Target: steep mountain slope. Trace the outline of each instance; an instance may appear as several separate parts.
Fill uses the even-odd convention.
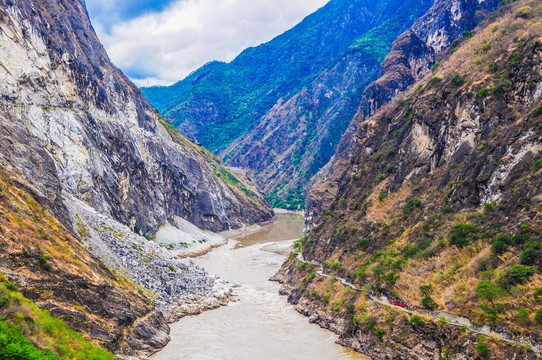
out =
[[[228,185],[216,177],[208,164],[198,160],[192,149],[175,144],[155,113],[142,97],[138,89],[118,70],[110,64],[108,57],[92,30],[83,2],[38,1],[34,2],[2,2],[1,72],[2,124],[5,134],[1,150],[2,161],[24,175],[35,188],[38,195],[49,201],[56,214],[66,219],[60,202],[60,188],[85,201],[98,210],[149,236],[163,223],[176,214],[201,227],[213,230],[220,230],[270,218],[270,212],[262,206],[256,206],[243,195],[232,191]]]
[[[310,195],[335,193],[326,199],[313,200],[313,228],[298,245],[307,263],[293,254],[282,270],[283,290],[302,312],[316,322],[339,333],[343,343],[376,358],[438,359],[493,358],[539,358],[542,323],[541,293],[542,193],[542,70],[541,66],[542,46],[542,7],[539,1],[522,0],[505,5],[472,33],[467,33],[444,54],[436,69],[367,120],[355,133],[351,155],[336,160],[328,177],[317,185],[328,187]],[[401,311],[404,304],[411,313]]]
[[[63,321],[76,330],[113,352],[122,351],[128,354],[145,354],[165,345],[169,339],[169,329],[163,315],[156,311],[152,301],[138,288],[124,277],[114,274],[89,253],[87,249],[32,197],[25,190],[25,186],[18,177],[1,170],[0,175],[1,194],[0,199],[0,316],[0,323],[19,327],[25,336],[41,349],[47,349],[64,358],[72,358],[79,352],[79,358],[90,358],[92,352],[96,357],[100,352],[97,348],[91,349],[81,337],[62,325]],[[8,347],[0,349],[0,358],[21,358],[7,356]],[[0,334],[5,336],[6,330],[2,328]]]
[[[275,206],[298,208],[303,207],[305,190],[310,179],[333,156],[339,139],[359,106],[359,95],[365,86],[377,77],[380,64],[393,40],[429,9],[433,1],[358,0],[354,1],[334,0],[288,32],[261,46],[247,50],[229,64],[219,63],[208,64],[184,80],[170,87],[142,88],[145,95],[173,124],[211,149],[223,155],[227,164],[248,169],[257,181],[271,196]]]
[[[92,29],[83,0],[0,0],[0,171],[0,270],[13,286],[7,283],[0,290],[2,320],[1,339],[17,325],[36,346],[49,349],[62,358],[90,358],[77,353],[78,345],[99,352],[45,311],[64,320],[88,339],[114,352],[144,356],[155,352],[169,341],[167,323],[185,315],[227,303],[231,289],[222,281],[209,276],[189,260],[179,258],[153,238],[160,228],[173,228],[188,221],[206,230],[223,230],[271,219],[273,214],[266,199],[246,176],[241,181],[223,166],[222,161],[200,146],[188,140],[156,113],[133,84],[112,64]],[[73,340],[73,353],[64,353],[71,345],[55,341],[57,329],[64,342]],[[182,244],[184,233],[178,228],[172,240]]]
[[[438,58],[465,32],[472,30],[489,12],[497,8],[499,1],[492,0],[488,1],[468,0],[452,1],[440,0],[435,2],[428,12],[414,23],[410,30],[401,35],[392,45],[391,50],[384,61],[379,79],[368,86],[364,91],[360,104],[360,108],[350,125],[338,147],[337,153],[339,157],[348,156],[351,150],[352,136],[359,128],[366,118],[372,115],[382,106],[392,100],[396,94],[404,90],[411,85],[429,70],[436,63]]]

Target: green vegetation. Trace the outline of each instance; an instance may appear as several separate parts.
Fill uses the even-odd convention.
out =
[[[7,360],[54,360],[59,359],[58,356],[53,355],[50,351],[37,349],[31,342],[26,339],[21,331],[17,327],[9,325],[0,320],[0,358]]]
[[[368,239],[362,238],[363,239],[359,239],[358,242],[359,247],[363,249],[367,249],[370,245],[370,241]]]
[[[484,280],[478,282],[478,284],[476,288],[477,296],[482,299],[486,300],[492,303],[495,300],[504,295],[504,291],[499,287],[490,281]]]
[[[411,324],[422,326],[424,325],[424,321],[423,320],[420,316],[416,315],[414,315],[410,318],[409,323],[409,324],[413,325]]]
[[[16,287],[9,283],[0,284],[0,303],[3,303],[3,316],[0,320],[0,359],[28,360],[41,359],[49,360],[58,359],[113,360],[113,356],[105,350],[94,346],[81,335],[70,328],[61,319],[51,316],[48,311],[40,309],[16,291]],[[41,344],[46,348],[42,349],[36,348],[35,343]]]
[[[476,349],[479,355],[483,358],[489,358],[491,355],[491,353],[488,346],[486,344],[482,343],[477,343],[476,345]]]
[[[40,268],[46,271],[51,271],[52,267],[50,263],[47,261],[48,257],[48,255],[46,254],[44,254],[38,258],[38,260]]]
[[[386,14],[384,22],[353,22],[339,25],[335,20],[349,13],[350,3],[332,2],[286,33],[261,46],[246,49],[232,63],[211,62],[191,74],[185,79],[169,87],[142,88],[143,95],[162,113],[173,119],[173,125],[178,126],[183,120],[195,124],[200,124],[197,137],[199,142],[212,151],[223,149],[247,130],[275,104],[278,99],[290,93],[312,78],[314,74],[334,60],[341,57],[344,51],[357,51],[366,54],[367,64],[373,64],[382,60],[387,54],[392,41],[428,9],[415,0],[384,2],[377,13]],[[198,108],[205,109],[212,103],[215,116],[206,116],[204,124],[191,109]],[[342,133],[333,136],[341,137]],[[332,141],[337,144],[338,139]]]
[[[523,284],[527,281],[530,277],[538,272],[537,270],[529,266],[521,265],[514,265],[506,270],[505,273],[501,279],[502,287],[508,287]]]
[[[434,76],[431,80],[431,84],[434,85],[435,85],[441,82],[443,80],[440,78],[435,76],[435,78]]]
[[[425,295],[421,300],[421,305],[425,308],[432,310],[439,306],[438,305],[435,301],[434,301],[430,295]]]
[[[418,198],[414,198],[412,199],[408,199],[405,206],[403,207],[402,212],[402,218],[407,219],[410,214],[411,213],[412,213],[415,208],[417,208],[421,207],[422,201]]]
[[[450,245],[455,245],[459,248],[463,247],[467,245],[475,238],[478,231],[476,227],[471,224],[458,224],[451,229],[450,234]]]

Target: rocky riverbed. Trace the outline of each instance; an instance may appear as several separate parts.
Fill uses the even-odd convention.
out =
[[[157,241],[138,235],[125,226],[98,212],[81,201],[66,195],[65,200],[72,218],[73,226],[83,244],[114,272],[129,279],[140,286],[146,294],[154,300],[157,310],[161,311],[168,322],[173,322],[184,316],[196,314],[208,309],[212,309],[229,303],[232,296],[232,288],[228,283],[214,276],[210,276],[190,258],[180,258],[171,243],[178,243],[190,241],[196,236],[203,232],[195,227],[184,224],[191,232],[183,233],[179,228],[169,239],[170,243],[166,242],[164,234]],[[210,233],[204,233],[213,242],[222,241],[223,237]]]

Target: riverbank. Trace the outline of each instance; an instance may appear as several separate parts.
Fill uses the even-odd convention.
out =
[[[276,215],[277,214],[295,215],[299,215],[303,216],[304,215],[304,211],[300,211],[290,210],[278,208],[272,208]]]
[[[279,295],[279,284],[268,280],[274,275],[290,252],[293,241],[302,235],[303,217],[277,214],[277,221],[271,226],[262,226],[259,231],[242,234],[234,240],[230,240],[227,245],[216,248],[204,255],[191,260],[212,274],[220,274],[220,277],[238,286],[234,288],[236,302],[193,316],[187,316],[171,326],[171,341],[162,351],[154,356],[154,360],[196,360],[221,359],[243,360],[256,359],[262,360],[289,359],[303,360],[316,359],[348,360],[355,359],[367,359],[351,350],[336,344],[337,336],[310,323],[286,302],[286,298]]]
[[[321,263],[305,260],[299,252],[291,261],[285,264],[273,279],[282,284],[280,291],[299,313],[307,317],[310,321],[339,335],[339,343],[376,359],[402,356],[414,359],[423,359],[440,358],[442,349],[457,351],[463,357],[453,357],[459,359],[477,358],[476,344],[481,338],[490,343],[497,358],[516,359],[518,354],[523,354],[528,359],[540,359],[540,344],[533,338],[518,336],[500,329],[476,324],[464,317],[442,311],[432,311],[414,306],[410,308],[383,294],[378,295],[370,291],[370,287],[364,288],[334,274],[327,274]],[[306,280],[310,273],[314,283],[332,286],[340,292],[351,295],[350,299],[354,301],[358,296],[362,299],[354,303],[356,307],[364,310],[367,315],[363,317],[357,317],[341,309],[340,301],[322,299]],[[382,335],[389,332],[392,334],[390,341]],[[302,283],[307,288],[299,290]],[[336,307],[329,309],[328,304]]]

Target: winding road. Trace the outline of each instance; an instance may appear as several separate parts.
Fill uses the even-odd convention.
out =
[[[390,300],[382,294],[379,298],[371,294],[367,294],[370,299],[375,302],[382,305],[403,311],[407,313],[431,318],[437,321],[444,321],[448,324],[454,326],[465,327],[471,332],[483,335],[493,335],[497,337],[502,341],[516,344],[521,346],[528,345],[537,355],[541,355],[540,348],[541,344],[536,344],[529,341],[513,339],[509,334],[492,331],[490,327],[486,325],[481,326],[473,323],[467,318],[444,312],[435,312],[424,310],[412,310],[392,304],[390,304]],[[357,286],[343,278],[333,275],[326,274],[321,263],[304,259],[301,253],[297,252],[297,260],[317,266],[316,274],[325,277],[334,278],[340,281],[345,286],[357,291],[362,291],[359,286]]]

